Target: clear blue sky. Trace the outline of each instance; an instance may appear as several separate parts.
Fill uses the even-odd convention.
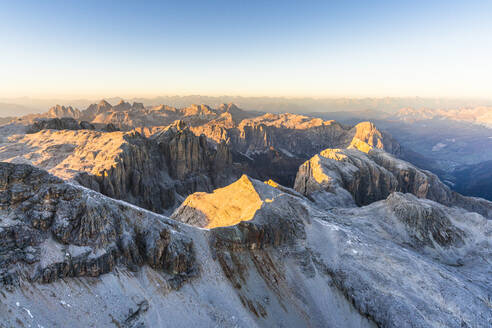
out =
[[[0,97],[33,96],[144,96],[174,94],[305,96],[409,96],[492,97],[492,1],[486,1],[262,1],[69,1],[42,1],[0,0]]]

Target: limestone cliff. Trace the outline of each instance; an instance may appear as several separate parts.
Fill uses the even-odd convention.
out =
[[[385,150],[396,155],[400,154],[400,146],[392,137],[380,131],[371,122],[362,122],[353,127],[346,127],[334,121],[327,121],[317,118],[291,114],[267,114],[250,118],[245,118],[238,123],[231,118],[223,117],[198,126],[190,127],[197,134],[203,134],[216,142],[225,142],[233,150],[247,157],[240,160],[253,170],[249,173],[260,179],[267,179],[272,178],[285,185],[293,186],[298,166],[307,159],[326,148],[345,148],[360,143],[368,144],[372,147]]]
[[[435,175],[428,171],[422,170],[383,151],[366,147],[362,147],[366,152],[355,149],[326,149],[306,162],[299,168],[294,188],[299,192],[319,199],[319,204],[333,206],[338,205],[351,206],[350,194],[357,205],[366,205],[378,200],[385,199],[391,193],[396,191],[413,194],[420,198],[426,198],[448,206],[458,206],[471,211],[475,211],[487,217],[492,218],[492,203],[483,199],[463,196],[451,190]]]
[[[156,212],[161,213],[174,209],[188,195],[197,191],[210,191],[231,182],[236,175],[233,171],[231,165],[231,156],[228,148],[224,145],[212,147],[204,137],[197,137],[179,122],[149,139],[137,134],[131,134],[126,136],[120,152],[114,160],[116,164],[107,169],[100,171],[95,175],[79,174],[76,179],[80,183],[111,197],[125,200]]]
[[[66,107],[64,106],[57,105],[51,108],[50,108],[47,114],[50,118],[67,118],[79,119],[81,115],[81,113],[78,109],[74,108],[71,106]]]
[[[179,123],[168,128],[161,133],[150,138],[145,137],[136,132],[107,132],[88,130],[79,130],[79,125],[75,123],[74,130],[41,130],[35,133],[23,135],[15,135],[9,138],[6,143],[0,145],[0,159],[4,161],[32,164],[45,169],[61,178],[74,181],[111,197],[124,200],[144,208],[160,213],[173,210],[188,195],[196,191],[210,191],[231,182],[237,176],[231,165],[231,155],[227,146],[209,144],[205,138],[196,136]],[[56,119],[63,122],[67,119]]]

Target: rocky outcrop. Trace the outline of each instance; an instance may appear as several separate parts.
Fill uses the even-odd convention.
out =
[[[203,137],[198,137],[179,124],[171,127],[150,139],[145,138],[138,134],[127,135],[121,153],[113,160],[116,164],[95,174],[79,174],[76,179],[81,184],[111,197],[125,200],[158,213],[163,213],[171,210],[178,206],[183,198],[196,191],[210,191],[231,181],[235,175],[231,167],[231,156],[228,149],[225,145],[218,145],[215,150]]]
[[[55,118],[47,120],[43,120],[36,122],[28,129],[27,133],[35,133],[45,129],[64,130],[81,130],[85,129],[90,130],[95,130],[95,126],[85,121],[78,121],[72,118]]]
[[[382,149],[395,154],[399,153],[399,146],[390,136],[380,132],[371,122],[364,122],[352,127],[345,127],[334,121],[327,121],[317,118],[291,114],[267,114],[245,111],[232,104],[223,104],[214,109],[204,104],[178,108],[162,105],[147,108],[139,103],[131,104],[122,100],[115,107],[103,100],[98,104],[93,104],[79,114],[80,118],[92,123],[109,124],[128,129],[141,127],[166,126],[177,120],[182,120],[198,135],[204,135],[218,143],[224,141],[236,151],[249,155],[259,152],[265,152],[271,148],[301,157],[309,157],[326,148],[347,148],[353,140],[361,140],[376,148]]]
[[[433,175],[396,158],[381,149],[397,154],[400,148],[368,122],[349,128],[334,122],[293,115],[266,115],[253,118],[233,105],[223,105],[216,109],[201,105],[180,109],[163,106],[152,108],[122,102],[115,106],[103,102],[91,107],[90,115],[98,120],[144,126],[129,132],[103,132],[95,130],[44,130],[31,134],[10,133],[0,145],[0,160],[31,163],[49,170],[58,178],[29,165],[0,163],[0,326],[132,327],[136,326],[313,327],[486,327],[492,322],[490,307],[492,234],[490,203],[452,193]],[[294,190],[270,180],[263,182],[246,176],[219,190],[241,172],[282,178],[301,158],[327,144],[341,149],[326,149],[300,167]],[[177,117],[185,118],[167,127],[144,128],[149,121],[163,122]],[[135,207],[131,203],[158,212],[173,213],[172,219]],[[211,130],[205,136],[197,132],[197,125]],[[98,192],[125,200],[114,200]]]
[[[455,246],[460,247],[464,245],[466,236],[465,232],[454,224],[446,212],[445,208],[420,202],[412,194],[391,193],[385,201],[389,209],[404,226],[407,233],[412,240],[413,247],[417,248],[426,246],[435,248]]]
[[[296,173],[300,164],[318,152],[326,148],[339,148],[356,147],[360,144],[368,145],[373,148],[383,149],[395,154],[400,154],[400,148],[397,142],[388,135],[381,132],[370,122],[362,122],[353,127],[346,127],[336,122],[290,114],[267,114],[251,118],[246,118],[237,123],[232,119],[225,118],[214,120],[202,125],[190,128],[197,134],[203,134],[216,142],[225,142],[233,150],[245,156],[239,161],[252,169],[246,173],[263,180],[271,178],[285,185],[293,186]]]
[[[174,222],[157,215],[134,208],[91,191],[67,183],[43,171],[31,166],[0,163],[0,234],[3,238],[0,244],[2,259],[0,263],[0,281],[4,285],[16,285],[23,275],[28,274],[27,280],[49,283],[64,277],[97,276],[111,271],[118,265],[123,265],[133,270],[145,264],[169,274],[177,286],[191,276],[195,267],[193,243]]]
[[[194,104],[188,107],[183,108],[179,108],[163,105],[145,107],[142,103],[135,103],[131,104],[122,100],[114,106],[103,100],[98,104],[89,105],[86,110],[80,112],[80,117],[92,123],[105,124],[112,124],[119,128],[129,130],[133,128],[159,126],[165,126],[170,124],[177,120],[183,120],[189,125],[198,125],[206,123],[206,122],[224,117],[230,117],[237,122],[247,117],[253,116],[252,114],[241,110],[232,104],[219,106],[216,110],[204,104],[198,105]]]
[[[468,210],[477,212],[492,219],[492,203],[483,199],[463,196],[451,190],[439,180],[437,176],[427,171],[421,170],[406,162],[398,159],[385,152],[370,148],[367,153],[354,149],[326,149],[303,164],[299,169],[294,188],[299,192],[314,198],[319,198],[319,202],[322,206],[326,199],[331,199],[333,203],[327,202],[330,206],[340,205],[350,206],[351,202],[347,195],[348,191],[357,205],[366,205],[378,200],[385,199],[391,193],[395,191],[413,194],[420,198],[426,198],[448,206],[458,206]]]
[[[205,136],[196,136],[188,129],[183,121],[177,121],[177,122],[151,139],[158,143],[165,156],[172,177],[181,180],[185,180],[191,175],[208,172],[209,173],[215,173],[219,174],[232,165],[232,156],[227,146],[223,143],[216,145],[215,149],[209,144]]]
[[[81,112],[81,117],[85,120],[92,121],[96,115],[106,112],[111,111],[112,107],[112,105],[106,101],[105,100],[101,100],[98,104],[92,104],[88,106],[85,110]]]
[[[235,225],[242,221],[247,221],[251,220],[256,212],[262,206],[263,201],[257,193],[252,181],[244,174],[241,178],[229,186],[216,190],[212,193],[195,193],[187,198],[177,211],[173,214],[172,218],[179,220],[185,223],[200,227],[210,228]],[[232,193],[235,197],[230,197]],[[227,202],[227,206],[223,205]]]
[[[238,125],[228,126],[222,121],[212,121],[205,125],[192,128],[197,133],[204,134],[211,139],[217,142],[224,140],[231,144],[233,149],[249,155],[266,151],[273,148],[279,151],[284,151],[288,156],[309,157],[326,148],[346,148],[356,139],[367,143],[375,148],[384,149],[393,153],[399,153],[398,144],[389,136],[384,134],[377,130],[373,123],[367,122],[360,123],[351,128],[347,128],[334,121],[329,121],[292,114],[265,114],[265,115],[242,120]]]
[[[74,108],[71,106],[66,107],[64,106],[57,105],[51,108],[50,108],[47,114],[48,117],[53,118],[68,118],[79,119],[81,115],[81,113],[78,109]]]
[[[311,222],[309,207],[304,197],[293,190],[282,186],[272,181],[261,182],[244,175],[239,180],[221,189],[217,189],[212,193],[197,193],[190,195],[172,215],[173,219],[195,226],[212,229],[212,245],[214,249],[225,251],[232,250],[251,250],[293,245],[305,239],[304,225]]]

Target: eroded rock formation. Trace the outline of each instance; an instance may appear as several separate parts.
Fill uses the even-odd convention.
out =
[[[188,195],[196,191],[210,191],[233,181],[237,175],[232,166],[232,156],[228,147],[223,144],[215,145],[208,143],[205,137],[197,137],[179,122],[166,128],[150,138],[146,138],[137,132],[107,132],[87,130],[42,130],[36,133],[12,136],[0,149],[0,159],[9,162],[34,164],[66,180],[71,180],[111,197],[124,200],[144,208],[160,213],[173,210]],[[78,127],[75,121],[70,121]]]
[[[42,120],[34,123],[28,130],[27,133],[34,133],[38,132],[42,130],[50,129],[59,130],[81,130],[85,129],[90,130],[95,130],[95,126],[85,121],[78,121],[72,118],[62,117],[64,118],[55,118],[46,120]]]
[[[17,285],[20,279],[27,274],[27,280],[48,283],[64,277],[97,276],[112,271],[116,265],[123,265],[131,269],[147,264],[153,268],[170,274],[178,284],[185,280],[192,274],[195,265],[193,243],[172,221],[143,210],[139,210],[86,189],[68,184],[46,172],[28,165],[0,163],[1,242],[0,247],[2,258],[0,265],[0,282],[5,285]]]
[[[349,196],[350,193],[356,205],[366,205],[378,200],[385,199],[391,193],[396,191],[413,194],[420,198],[426,198],[448,206],[458,206],[481,214],[492,219],[492,203],[483,199],[463,196],[451,190],[439,180],[437,176],[428,171],[419,169],[407,162],[396,158],[385,152],[376,149],[368,148],[366,152],[355,149],[326,149],[303,164],[299,169],[294,188],[302,194],[318,199],[323,206],[349,206],[353,203]]]

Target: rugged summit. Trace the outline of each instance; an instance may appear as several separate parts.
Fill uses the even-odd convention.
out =
[[[376,148],[384,149],[395,154],[400,154],[399,145],[388,135],[381,132],[370,122],[360,123],[353,127],[346,127],[334,121],[326,121],[305,116],[290,114],[266,114],[261,116],[243,119],[239,123],[233,119],[225,117],[191,128],[196,134],[203,134],[216,142],[224,142],[243,157],[240,161],[245,162],[254,170],[247,172],[261,179],[267,179],[271,178],[285,185],[292,186],[294,181],[297,168],[306,160],[325,148],[345,148],[355,143],[364,142]]]
[[[201,192],[190,195],[173,215],[172,218],[179,220],[188,224],[200,227],[211,228],[223,226],[231,226],[237,224],[242,221],[247,221],[251,220],[256,212],[261,206],[263,202],[257,194],[252,181],[244,174],[240,179],[228,186],[217,190],[210,194]],[[223,205],[227,203],[227,208]],[[234,195],[231,199],[231,194]]]
[[[384,136],[371,122],[363,122],[351,128],[347,128],[334,121],[325,121],[300,115],[288,114],[265,114],[265,115],[242,120],[238,125],[231,121],[229,125],[221,121],[212,121],[202,126],[192,128],[198,133],[203,134],[217,142],[224,140],[231,144],[235,150],[248,155],[267,151],[271,148],[277,149],[289,156],[311,156],[327,147],[336,147],[343,148],[347,147],[356,139],[366,142],[375,147],[394,153],[399,153],[398,146],[389,135]]]
[[[81,112],[77,109],[70,106],[67,107],[59,105],[57,105],[51,108],[50,108],[47,114],[48,117],[53,118],[67,118],[65,117],[76,119],[80,118],[81,114]]]
[[[50,129],[59,130],[81,130],[85,129],[90,130],[94,130],[95,126],[85,121],[78,121],[72,118],[65,117],[63,118],[55,118],[47,120],[43,120],[36,122],[28,129],[27,133],[34,133],[38,132],[42,130]]]
[[[448,206],[458,206],[481,214],[492,219],[492,203],[481,198],[465,197],[451,190],[435,175],[428,171],[420,170],[411,164],[396,158],[385,152],[377,149],[368,148],[366,152],[355,149],[326,149],[304,163],[299,169],[294,187],[298,192],[315,199],[325,206],[351,206],[354,202],[358,205],[366,205],[378,200],[385,199],[391,193],[396,191],[413,194],[420,198],[427,198]]]

